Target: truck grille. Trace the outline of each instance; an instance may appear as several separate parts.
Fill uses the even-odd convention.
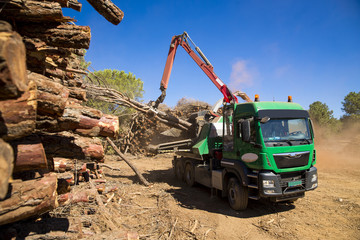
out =
[[[309,151],[304,151],[306,152],[296,152],[288,153],[274,154],[273,156],[276,164],[278,168],[285,168],[300,167],[305,166],[307,165],[309,161],[309,157],[310,153]]]
[[[300,191],[301,192],[305,190],[306,179],[305,175],[305,171],[300,171],[302,172],[283,173],[278,175],[278,179],[281,187],[284,194],[295,193]],[[289,186],[289,182],[293,182],[294,181],[301,181],[301,184],[294,186]]]

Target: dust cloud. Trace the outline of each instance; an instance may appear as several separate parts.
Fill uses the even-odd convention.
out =
[[[316,166],[320,169],[329,169],[360,168],[360,123],[350,124],[344,125],[343,129],[338,133],[332,133],[327,129],[315,126],[315,148],[317,152],[317,162]]]

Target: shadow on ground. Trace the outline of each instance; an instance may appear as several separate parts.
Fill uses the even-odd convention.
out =
[[[45,214],[40,219],[32,218],[22,221],[17,222],[12,224],[8,224],[0,227],[0,239],[29,239],[29,237],[34,236],[34,237],[39,234],[45,234],[58,231],[63,232],[68,232],[70,224],[68,219],[64,218],[51,217]]]
[[[151,183],[166,183],[173,187],[166,190],[168,192],[179,202],[182,207],[190,209],[198,209],[240,218],[250,218],[288,211],[297,207],[293,204],[285,203],[275,203],[265,200],[249,200],[248,208],[243,211],[236,211],[230,208],[227,201],[227,198],[222,198],[220,193],[212,197],[210,189],[197,183],[194,187],[190,187],[176,179],[172,168],[165,170],[152,170],[145,173],[142,175]],[[135,183],[140,183],[137,176],[133,176],[111,175],[107,174],[107,176],[118,178],[127,178]]]

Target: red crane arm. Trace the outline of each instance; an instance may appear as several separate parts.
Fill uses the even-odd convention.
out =
[[[172,38],[170,47],[166,63],[161,82],[160,86],[160,90],[163,92],[156,102],[156,106],[163,101],[166,95],[166,89],[167,89],[174,60],[178,46],[181,45],[185,50],[192,58],[196,63],[210,79],[221,92],[224,97],[224,101],[228,103],[233,102],[238,102],[237,98],[231,92],[227,86],[222,81],[214,72],[213,67],[198,47],[192,42],[190,38],[186,32],[181,35],[177,35]],[[193,43],[198,54],[193,51],[188,42],[188,39]],[[197,55],[200,54],[201,58]]]

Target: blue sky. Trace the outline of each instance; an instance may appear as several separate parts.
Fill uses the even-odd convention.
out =
[[[229,1],[195,0],[191,1],[147,0],[142,1],[130,0],[113,1],[125,14],[123,21],[117,26],[112,25],[93,9],[86,1],[82,0],[83,8],[81,14],[71,9],[64,10],[64,15],[78,19],[77,25],[87,25],[91,27],[92,37],[86,60],[91,62],[94,70],[115,69],[133,73],[144,82],[144,101],[155,100],[160,94],[159,87],[170,43],[171,37],[187,31],[192,39],[201,49],[213,65],[216,74],[233,90],[243,90],[253,99],[255,94],[259,94],[262,101],[286,101],[288,95],[292,95],[294,102],[300,103],[306,110],[312,102],[319,101],[326,103],[337,118],[344,114],[341,110],[343,98],[351,91],[360,92],[360,0],[309,0],[303,1],[279,0]],[[178,100],[183,97],[192,98],[213,104],[223,96],[180,46],[175,59],[165,102],[168,106],[175,106]]]

